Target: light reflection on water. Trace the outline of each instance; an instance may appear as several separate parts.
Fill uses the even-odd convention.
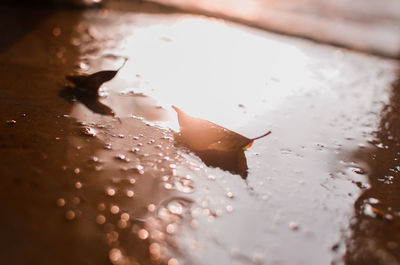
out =
[[[119,78],[130,79],[133,72],[140,72],[142,79],[149,83],[136,87],[140,91],[144,90],[159,101],[161,105],[168,109],[171,104],[178,106],[193,115],[204,118],[231,128],[237,128],[251,121],[248,117],[269,109],[278,109],[284,98],[302,88],[302,84],[309,85],[312,81],[307,72],[307,58],[295,45],[261,36],[257,33],[217,21],[188,16],[173,21],[170,25],[153,25],[133,30],[133,36],[127,38],[123,53],[132,58],[131,68],[127,67],[121,71]],[[170,41],[166,42],[161,39],[166,35]],[[266,129],[260,128],[261,132]]]

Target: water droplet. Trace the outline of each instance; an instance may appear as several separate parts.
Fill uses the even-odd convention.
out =
[[[54,27],[52,31],[53,36],[57,37],[61,35],[61,29],[58,27]]]
[[[168,181],[169,177],[169,176],[166,175],[161,178],[163,182],[164,180],[164,182]]]
[[[135,184],[136,183],[136,179],[134,178],[130,178],[129,181],[131,184]]]
[[[125,221],[129,221],[130,217],[131,216],[127,213],[122,213],[120,219],[121,217],[121,220]]]
[[[149,204],[147,208],[149,212],[154,212],[156,208],[157,207],[153,204]]]
[[[233,193],[229,191],[230,192],[227,192],[226,196],[229,198],[233,198],[234,197]]]
[[[82,183],[78,181],[78,182],[75,183],[75,188],[77,189],[81,189],[82,187]]]
[[[56,201],[57,206],[61,207],[65,206],[66,203],[65,200],[66,199],[60,198]]]
[[[138,232],[138,237],[143,240],[147,239],[149,235],[148,231],[144,229],[140,229]]]
[[[169,183],[165,183],[164,186],[164,188],[168,190],[172,189],[172,185]]]
[[[81,42],[79,38],[73,38],[71,39],[71,43],[73,46],[77,46],[76,47],[81,45]],[[84,70],[86,69],[83,68],[79,68]],[[80,67],[80,64],[79,65]]]
[[[142,175],[143,173],[144,175],[144,169],[143,171],[144,167],[142,165],[138,165],[132,168],[133,169],[137,171],[137,173],[138,173]]]
[[[231,205],[227,205],[226,208],[227,213],[228,212],[232,212],[233,211],[233,207]]]
[[[137,153],[141,150],[138,148],[132,148],[130,151],[133,153]]]
[[[119,248],[115,248],[111,249],[109,253],[109,257],[110,261],[114,264],[121,264],[123,257],[122,253]]]
[[[368,202],[372,204],[375,204],[379,203],[379,200],[375,198],[372,197],[368,199]]]
[[[354,173],[361,174],[365,174],[365,171],[363,169],[359,168],[352,168],[352,170]]]
[[[106,217],[103,215],[98,215],[96,218],[96,222],[99,224],[104,224],[106,221]]]
[[[80,168],[75,168],[74,171],[75,174],[79,174],[80,172]]]
[[[97,163],[100,162],[99,158],[96,156],[91,156],[90,159],[90,161]]]
[[[211,210],[207,208],[208,209],[203,209],[203,213],[205,216],[209,216],[211,212]]]
[[[160,257],[160,251],[161,249],[159,244],[157,243],[152,243],[149,247],[149,251],[153,259],[158,260]]]
[[[208,175],[208,179],[210,180],[214,180],[217,178],[213,175]]]
[[[93,128],[89,127],[86,127],[82,128],[82,131],[83,135],[87,136],[94,137],[98,134],[96,132]]]
[[[174,233],[176,229],[174,224],[171,224],[167,225],[166,229],[167,233],[172,234]]]
[[[120,210],[118,206],[116,205],[114,205],[110,207],[110,212],[113,214],[118,214]]]
[[[76,215],[74,211],[70,210],[65,213],[65,217],[67,220],[71,220],[75,219]]]
[[[182,204],[174,202],[172,203],[170,203],[167,208],[168,208],[168,209],[171,213],[179,215],[182,214],[183,210],[183,208]]]
[[[292,222],[289,223],[289,228],[292,230],[298,230],[299,228],[298,224],[297,223],[292,221]]]
[[[111,188],[107,188],[106,190],[106,194],[109,196],[114,196],[116,193],[115,189]]]
[[[127,190],[126,192],[126,196],[131,198],[132,197],[134,196],[134,192],[131,190]]]
[[[123,154],[118,154],[114,157],[117,159],[125,162],[130,162],[130,159]]]
[[[116,242],[118,240],[119,236],[118,232],[114,231],[107,233],[106,236],[109,243]]]
[[[123,220],[119,220],[117,224],[117,226],[121,229],[125,229],[126,228],[128,224],[127,221]]]
[[[184,193],[190,193],[194,191],[194,187],[191,185],[192,181],[190,180],[186,180],[182,179],[175,182],[175,186],[176,190],[177,190]]]

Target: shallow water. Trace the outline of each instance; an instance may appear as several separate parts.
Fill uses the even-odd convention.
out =
[[[8,6],[5,12],[16,15],[18,22],[13,34],[6,31],[1,35],[10,36],[1,49],[2,90],[0,145],[2,149],[1,176],[1,207],[4,216],[0,222],[4,236],[0,242],[3,261],[9,264],[353,264],[400,264],[399,245],[398,154],[398,62],[273,34],[220,20],[178,13],[154,5],[133,3],[123,6],[114,3],[102,10],[43,10],[38,23],[25,31],[25,25],[37,17]],[[208,167],[194,154],[174,141],[174,133],[179,127],[171,105],[175,105],[191,115],[209,120],[251,138],[270,130],[272,134],[257,141],[245,152],[248,169],[247,179],[218,168]],[[86,73],[118,69],[124,57],[130,58],[114,79],[102,85],[99,99],[86,99],[64,90],[64,76],[75,69]]]

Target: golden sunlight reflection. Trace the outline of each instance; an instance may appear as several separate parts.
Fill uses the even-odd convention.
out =
[[[312,85],[312,80],[308,77],[307,64],[307,57],[293,45],[269,37],[266,33],[227,23],[221,20],[210,19],[188,16],[182,19],[173,21],[169,23],[157,24],[135,29],[132,35],[126,39],[121,53],[131,58],[126,67],[121,70],[118,77],[129,80],[136,74],[140,74],[143,83],[133,88],[137,93],[148,93],[158,101],[160,105],[169,110],[171,105],[175,105],[192,115],[204,118],[231,128],[237,127],[250,120],[252,116],[262,111],[277,108],[287,96],[304,87]]]

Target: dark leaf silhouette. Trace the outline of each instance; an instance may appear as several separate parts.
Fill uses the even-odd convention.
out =
[[[270,134],[270,131],[256,138],[248,138],[209,121],[203,119],[191,117],[175,106],[171,107],[177,112],[179,125],[180,125],[180,133],[176,135],[176,140],[195,152],[207,165],[221,168],[240,175],[245,179],[247,176],[247,163],[244,151],[251,146],[254,140],[264,137]]]
[[[114,78],[118,72],[126,63],[127,59],[125,58],[124,62],[121,67],[116,70],[106,70],[97,72],[92,74],[78,73],[74,73],[66,76],[67,81],[69,82],[68,86],[77,90],[80,92],[85,93],[89,95],[97,96],[98,91],[101,85],[106,82]]]
[[[114,113],[111,108],[110,108],[99,101],[98,92],[99,89],[102,84],[113,79],[121,68],[126,64],[127,58],[124,58],[123,64],[116,70],[107,70],[101,71],[91,74],[77,73],[71,74],[66,76],[68,83],[64,89],[60,91],[60,96],[66,99],[70,102],[77,100],[82,103],[88,108],[94,112],[103,115],[114,116]]]

